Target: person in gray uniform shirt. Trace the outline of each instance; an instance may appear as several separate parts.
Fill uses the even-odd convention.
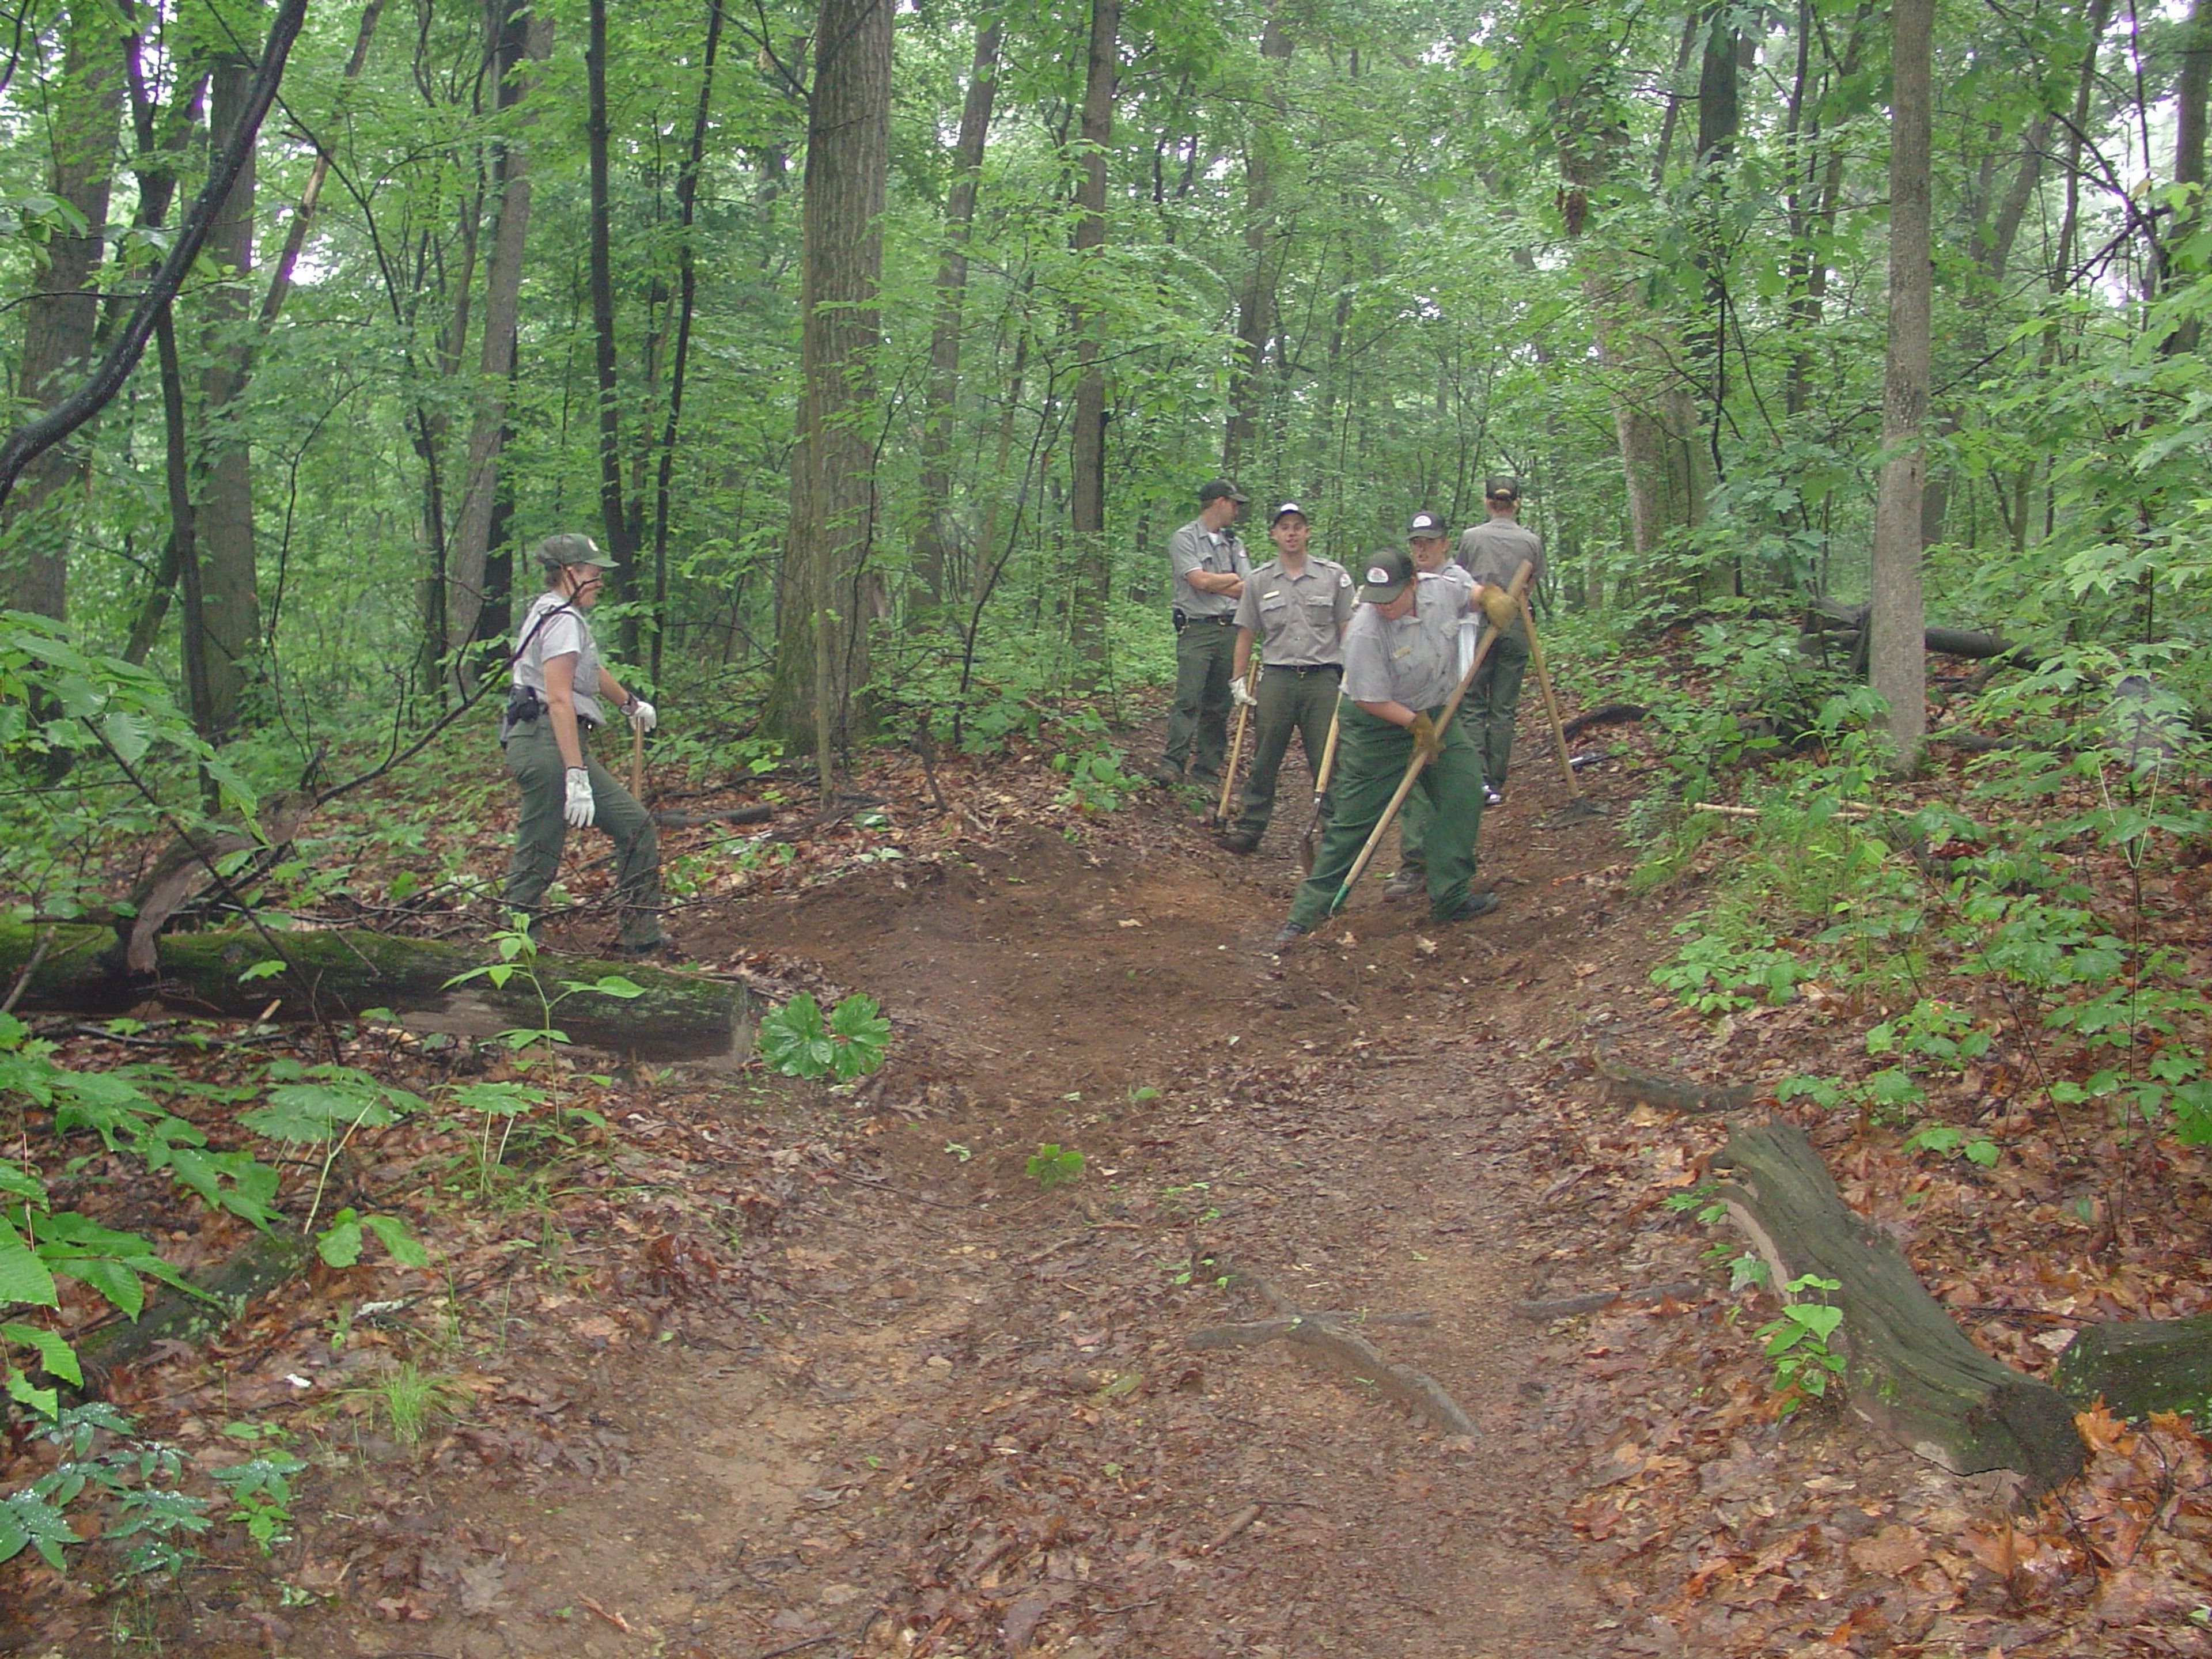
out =
[[[1503,630],[1469,690],[1464,706],[1482,758],[1487,804],[1501,804],[1510,761],[1519,698],[1530,654],[1528,624],[1516,614]],[[1455,557],[1480,586],[1505,591],[1522,562],[1532,563],[1531,592],[1545,573],[1545,557],[1541,538],[1516,521],[1521,505],[1519,480],[1510,475],[1492,475],[1486,483],[1486,520],[1462,533]]]
[[[1438,726],[1438,719],[1456,684],[1458,623],[1474,605],[1474,588],[1438,575],[1419,576],[1408,553],[1393,549],[1374,555],[1366,566],[1358,609],[1343,641],[1345,666],[1336,776],[1332,782],[1333,811],[1310,875],[1298,889],[1275,946],[1282,951],[1328,918],[1342,883],[1418,751],[1429,757],[1414,787],[1426,795],[1431,813],[1426,849],[1426,887],[1431,921],[1449,923],[1486,915],[1498,905],[1494,893],[1470,890],[1484,803],[1479,765],[1466,726],[1455,718]]]
[[[1399,866],[1382,889],[1386,899],[1393,900],[1424,892],[1426,884],[1425,848],[1431,813],[1425,792],[1416,790],[1406,801],[1399,819],[1401,853]],[[1472,588],[1474,579],[1451,559],[1451,542],[1443,521],[1432,512],[1414,513],[1408,525],[1408,550],[1419,575],[1438,577]],[[1472,611],[1460,619],[1455,674],[1463,675],[1473,654],[1480,617]],[[1471,701],[1464,701],[1454,720],[1463,724],[1480,746],[1479,726],[1471,712]]]
[[[1231,692],[1237,701],[1252,698],[1257,730],[1251,768],[1242,797],[1240,817],[1223,843],[1231,853],[1249,854],[1257,848],[1272,818],[1280,765],[1293,732],[1299,734],[1310,772],[1317,777],[1341,675],[1341,638],[1354,606],[1352,579],[1340,565],[1309,553],[1310,521],[1297,501],[1285,501],[1276,510],[1268,530],[1279,556],[1255,569],[1246,581],[1237,614]],[[1261,641],[1262,668],[1256,693],[1246,691],[1247,670],[1255,639]]]
[[[599,600],[603,570],[614,563],[587,535],[568,533],[548,536],[534,549],[547,583],[523,617],[510,666],[510,691],[499,730],[506,762],[522,793],[514,846],[501,901],[508,909],[534,917],[557,871],[567,829],[599,826],[616,843],[619,951],[641,957],[665,948],[656,829],[648,812],[612,774],[586,753],[585,734],[606,724],[610,708],[647,732],[658,722],[653,705],[629,694],[603,665],[586,614]]]
[[[1227,480],[1214,479],[1199,489],[1200,515],[1175,532],[1168,550],[1173,575],[1173,615],[1176,635],[1177,674],[1164,756],[1152,780],[1167,787],[1182,781],[1187,763],[1192,781],[1210,789],[1218,786],[1226,751],[1236,612],[1250,567],[1243,544],[1231,527],[1246,496]]]

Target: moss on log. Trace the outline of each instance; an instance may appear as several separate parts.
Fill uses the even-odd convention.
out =
[[[305,1270],[312,1253],[307,1240],[288,1226],[276,1232],[255,1235],[243,1248],[212,1270],[192,1279],[206,1297],[193,1297],[167,1286],[159,1287],[135,1321],[119,1322],[94,1328],[78,1340],[75,1347],[89,1380],[97,1382],[118,1367],[133,1363],[166,1340],[196,1345],[220,1334],[241,1315],[249,1304]]]
[[[158,942],[158,971],[152,981],[127,974],[113,930],[72,924],[58,926],[26,990],[26,1006],[88,1011],[118,1008],[155,994],[181,1007],[242,1017],[256,1016],[274,1000],[288,1018],[351,1018],[374,1007],[438,1016],[463,1029],[537,1028],[546,1022],[538,988],[557,1001],[550,1022],[575,1042],[648,1059],[741,1059],[750,1052],[757,1005],[744,988],[727,981],[633,963],[546,954],[501,987],[483,977],[448,989],[456,976],[497,958],[488,946],[407,939],[356,930],[289,931],[272,935],[296,971],[242,981],[241,975],[277,957],[266,939],[249,929],[165,935]],[[9,985],[36,951],[41,927],[0,923],[0,985]],[[567,982],[590,983],[617,975],[643,988],[643,995],[624,999],[586,989],[563,994]]]
[[[1738,1130],[1715,1160],[1715,1169],[1729,1173],[1717,1194],[1765,1260],[1779,1286],[1810,1273],[1840,1283],[1831,1297],[1844,1316],[1831,1346],[1846,1359],[1845,1397],[1852,1410],[1918,1454],[1957,1474],[2016,1469],[2040,1490],[2055,1486],[2080,1472],[2084,1455],[2069,1403],[2058,1391],[1999,1363],[1973,1345],[1948,1314],[1929,1296],[1895,1245],[1847,1206],[1815,1149],[1802,1130],[1786,1122]]]
[[[2137,1419],[2157,1412],[2188,1412],[2202,1424],[2212,1417],[2212,1314],[2172,1321],[2112,1322],[2085,1327],[2059,1357],[2054,1376],[2058,1388],[2071,1400],[2086,1407],[2100,1398],[2113,1414]]]

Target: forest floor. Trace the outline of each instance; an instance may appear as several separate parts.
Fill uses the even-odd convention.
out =
[[[870,836],[839,825],[847,855],[705,890],[674,921],[683,957],[778,990],[866,991],[895,1024],[886,1065],[857,1088],[680,1066],[617,1071],[602,1086],[605,1132],[499,1203],[428,1212],[438,1273],[382,1269],[375,1314],[358,1280],[319,1269],[207,1352],[167,1355],[122,1384],[124,1404],[206,1462],[239,1456],[226,1417],[294,1424],[313,1463],[276,1553],[216,1553],[185,1589],[110,1595],[29,1565],[1,1651],[67,1654],[763,1656],[770,1654],[1431,1659],[1601,1655],[2203,1653],[2207,1466],[2194,1435],[2089,1420],[2095,1456],[2060,1533],[1998,1478],[1946,1475],[1828,1406],[1781,1416],[1753,1331],[1774,1305],[1703,1260],[1712,1236],[1662,1200],[1696,1184],[1726,1125],[1609,1100],[1589,1057],[1601,1028],[1635,1061],[1720,1081],[1767,1082],[1800,1065],[1758,1020],[1697,1021],[1649,983],[1683,896],[1629,898],[1620,814],[1656,780],[1641,737],[1620,730],[1583,783],[1606,816],[1571,817],[1557,769],[1525,734],[1510,799],[1485,818],[1481,876],[1504,901],[1491,917],[1444,928],[1367,882],[1345,919],[1278,959],[1267,949],[1288,901],[1307,783],[1286,767],[1281,814],[1258,857],[1233,859],[1161,791],[1107,815],[1069,810],[1043,758],[886,760],[859,783],[881,806]],[[1435,1378],[1478,1430],[1455,1437],[1283,1343],[1194,1350],[1193,1332],[1269,1316],[1253,1275],[1306,1309],[1432,1316],[1364,1332],[1392,1360]],[[1922,1268],[1952,1301],[1997,1302],[2004,1259],[1944,1279],[1942,1251]],[[1981,1333],[2014,1363],[2048,1364],[2048,1322]],[[1084,1153],[1081,1178],[1047,1188],[1027,1169],[1045,1142]],[[402,1434],[391,1378],[403,1359],[427,1410]],[[393,1185],[431,1155],[405,1146],[361,1174]],[[1667,1292],[1568,1313],[1558,1300],[1614,1288]],[[1861,1158],[1837,1172],[1856,1200],[1884,1173]],[[2173,1290],[2144,1279],[2128,1305],[2166,1307]],[[1151,730],[1128,740],[1132,770],[1156,752]],[[394,1036],[394,1066],[436,1063]]]

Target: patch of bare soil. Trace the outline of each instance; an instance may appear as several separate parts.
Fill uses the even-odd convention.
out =
[[[1990,1544],[2003,1493],[1931,1471],[1833,1413],[1778,1421],[1738,1303],[1698,1257],[1707,1237],[1659,1201],[1698,1179],[1699,1136],[1605,1099],[1585,1058],[1587,1029],[1605,1024],[1649,1062],[1697,1069],[1645,979],[1662,917],[1622,898],[1626,860],[1608,823],[1566,820],[1561,781],[1534,755],[1483,832],[1483,872],[1504,899],[1492,916],[1445,928],[1367,882],[1346,916],[1279,961],[1266,951],[1293,887],[1301,776],[1286,771],[1284,813],[1260,857],[1232,859],[1161,795],[1067,836],[1046,830],[686,916],[690,954],[873,994],[896,1024],[892,1061],[856,1092],[762,1091],[742,1079],[641,1079],[654,1155],[634,1168],[638,1197],[708,1180],[717,1147],[745,1139],[785,1188],[726,1200],[738,1274],[665,1245],[649,1316],[590,1264],[523,1311],[495,1387],[534,1431],[471,1436],[468,1416],[422,1453],[372,1444],[295,1547],[287,1571],[333,1605],[234,1614],[206,1652],[628,1656],[1361,1656],[1365,1659],[1804,1651],[1932,1654],[2069,1650]],[[1387,1376],[1326,1367],[1288,1340],[1194,1347],[1194,1334],[1279,1316],[1258,1281],[1297,1309],[1328,1313],[1465,1409],[1472,1437],[1407,1410]],[[1028,1167],[1044,1142],[1084,1154],[1081,1179],[1047,1189]],[[1615,816],[1638,787],[1632,756],[1588,781]],[[1593,1309],[1562,1299],[1651,1286],[1665,1293]]]

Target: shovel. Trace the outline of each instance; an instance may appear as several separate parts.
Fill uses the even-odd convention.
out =
[[[1316,854],[1316,842],[1322,816],[1323,801],[1331,775],[1339,733],[1342,701],[1340,696],[1332,713],[1332,719],[1316,779],[1312,811],[1299,842],[1297,857],[1302,874],[1310,874]]]
[[[1222,787],[1218,803],[1207,821],[1210,827],[1217,827],[1227,821],[1230,803],[1235,786],[1237,769],[1241,758],[1252,704],[1249,702],[1240,704],[1231,749],[1224,771]],[[1261,674],[1261,662],[1258,653],[1255,651],[1248,665],[1245,684],[1248,696],[1255,691]]]
[[[1340,910],[1371,860],[1427,762],[1427,756],[1417,749],[1405,775],[1331,902],[1329,915]],[[1496,641],[1497,629],[1486,630],[1465,672],[1435,723],[1440,741]],[[1508,586],[1508,596],[1518,604],[1523,602],[1525,590],[1533,572],[1533,564],[1524,561]]]

